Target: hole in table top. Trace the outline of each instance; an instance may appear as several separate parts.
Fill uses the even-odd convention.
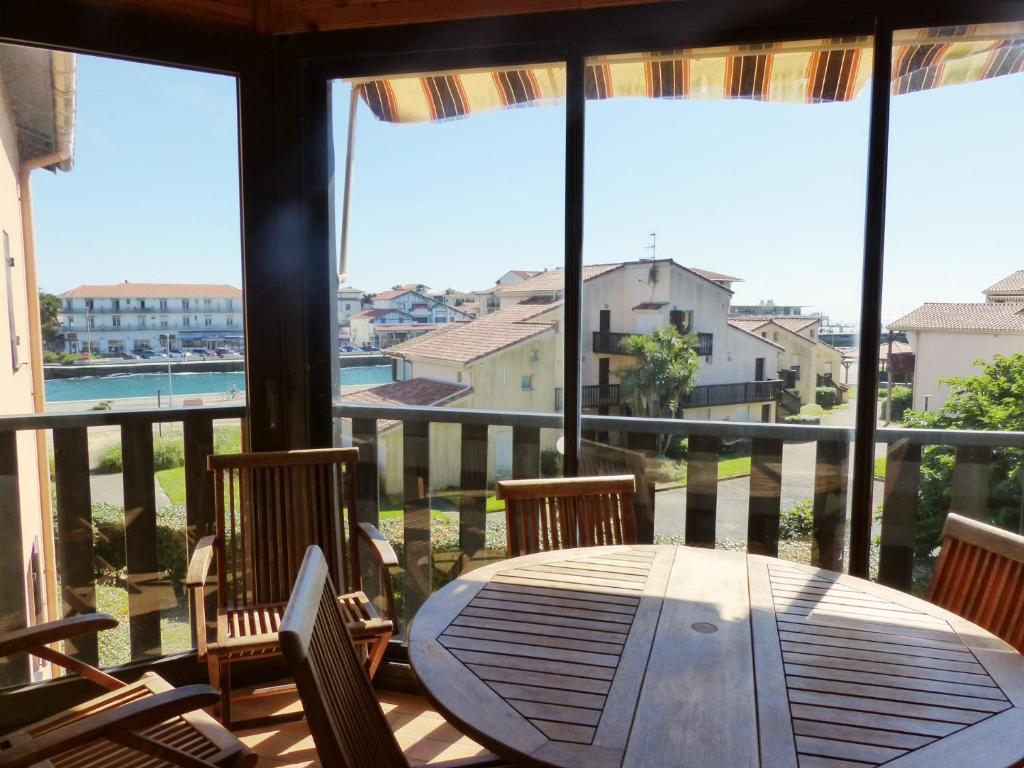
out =
[[[718,627],[712,623],[702,622],[698,622],[691,625],[691,629],[698,632],[706,634],[714,633],[718,631]]]

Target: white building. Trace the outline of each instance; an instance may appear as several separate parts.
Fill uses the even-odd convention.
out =
[[[125,283],[112,285],[81,285],[61,295],[62,305],[60,335],[64,341],[66,351],[71,353],[116,354],[141,350],[178,351],[185,347],[242,349],[243,345],[243,319],[242,290],[229,285]]]
[[[949,377],[971,377],[981,373],[975,361],[991,361],[995,355],[1006,355],[1024,352],[1024,272],[1018,272],[984,291],[989,300],[983,303],[927,303],[889,325],[891,331],[905,331],[915,358],[913,409],[924,410],[927,397],[928,410],[940,409],[949,395],[950,387],[939,381]]]
[[[366,293],[360,289],[347,286],[343,286],[338,289],[337,302],[337,307],[338,323],[339,327],[347,327],[352,316],[362,311],[362,300]]]
[[[674,325],[684,332],[696,334],[701,362],[698,383],[685,406],[686,418],[767,421],[775,420],[774,380],[783,346],[729,324],[728,307],[732,293],[727,286],[737,278],[689,269],[667,260],[586,266],[584,270],[582,335],[583,407],[603,412],[621,411],[625,404],[620,396],[616,371],[630,366],[633,358],[620,352],[620,342],[628,336]],[[474,408],[544,410],[560,409],[562,377],[561,344],[553,341],[562,323],[563,269],[554,269],[493,289],[501,307],[464,326],[439,332],[401,345],[393,351],[401,361],[399,379],[423,377],[472,385]],[[501,374],[487,373],[487,385],[481,381],[481,370],[495,367]]]
[[[352,315],[350,319],[351,340],[355,344],[369,344],[380,347],[386,347],[424,334],[454,322],[472,321],[473,316],[457,307],[448,305],[413,288],[406,286],[376,294],[372,299],[372,307]]]

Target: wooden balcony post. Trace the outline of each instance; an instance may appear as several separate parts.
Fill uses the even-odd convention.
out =
[[[540,476],[540,429],[536,427],[513,426],[513,478],[518,479],[532,479]]]
[[[691,435],[688,440],[685,542],[690,545],[714,548],[715,542],[718,474],[718,464],[720,445],[720,438],[715,436]]]
[[[749,483],[748,532],[748,553],[773,556],[778,556],[779,524],[781,505],[783,440],[755,438],[752,443],[751,473]]]
[[[488,426],[463,424],[461,428],[461,466],[459,504],[459,514],[460,572],[466,572],[484,563],[486,539],[486,523],[488,432]]]
[[[96,592],[93,527],[92,519],[87,428],[83,427],[53,429],[57,518],[58,564],[64,617],[96,612]],[[89,664],[98,665],[99,661],[96,635],[84,635],[65,642],[65,646],[71,654]]]
[[[921,445],[901,440],[889,445],[887,457],[878,577],[881,583],[900,589],[908,590],[912,587],[915,526],[920,480]]]
[[[156,511],[154,478],[152,424],[145,422],[122,425],[121,433],[123,464],[123,478],[126,556],[131,650],[131,659],[160,656],[162,652],[160,630],[160,597],[163,589],[170,589],[169,585],[159,583],[156,544]]]
[[[215,534],[214,488],[213,475],[207,468],[206,457],[214,452],[213,421],[209,418],[192,418],[184,420],[183,426],[185,489],[185,505],[187,536],[187,552],[190,557],[200,537]],[[206,589],[207,616],[215,616],[217,594],[214,588]],[[196,621],[202,606],[193,606],[190,622],[193,643],[199,630]]]
[[[993,455],[993,449],[988,446],[957,446],[952,485],[951,511],[978,520],[985,520],[988,504],[990,485],[990,472]]]
[[[832,570],[842,570],[846,527],[849,455],[849,443],[839,440],[818,440],[816,447],[815,478],[813,513],[812,564]]]
[[[21,629],[26,626],[27,611],[25,578],[22,548],[21,515],[17,447],[17,432],[0,432],[0,524],[4,533],[0,545],[0,633]],[[28,657],[24,654],[17,654],[0,661],[0,686],[23,684],[29,680]]]
[[[403,424],[404,524],[405,594],[405,627],[410,622],[431,591],[432,566],[431,557],[431,513],[429,481],[429,423],[421,421],[408,421]]]

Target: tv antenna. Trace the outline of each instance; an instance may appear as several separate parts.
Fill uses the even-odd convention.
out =
[[[657,236],[657,232],[650,232],[649,235],[651,241],[649,245],[645,246],[645,249],[650,251],[650,258],[652,261],[656,259]]]

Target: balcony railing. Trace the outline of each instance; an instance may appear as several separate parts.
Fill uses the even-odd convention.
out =
[[[58,541],[56,564],[64,615],[97,611],[97,590],[110,588],[96,581],[101,558],[119,552],[124,561],[113,576],[127,597],[128,656],[147,660],[194,643],[196,627],[170,574],[183,573],[196,539],[213,531],[213,481],[204,459],[214,448],[214,420],[243,418],[242,406],[209,407],[0,417],[0,520],[20,521],[19,485],[38,482],[34,476],[19,475],[20,451],[35,453],[35,443],[17,439],[20,432],[47,430],[53,449],[54,522]],[[379,523],[382,471],[396,468],[403,492],[396,520],[405,551],[400,578],[405,619],[411,618],[429,594],[447,579],[500,555],[488,550],[488,448],[501,432],[509,434],[512,477],[535,477],[559,471],[544,459],[546,439],[562,434],[562,415],[345,404],[333,410],[360,452],[357,480],[357,514],[362,521]],[[856,432],[850,427],[584,416],[581,426],[586,433],[636,436],[670,435],[687,438],[686,487],[674,493],[653,495],[639,507],[638,533],[642,541],[653,541],[656,520],[680,521],[686,544],[714,547],[719,511],[719,461],[724,444],[750,440],[751,456],[745,545],[749,552],[778,555],[784,445],[814,444],[807,481],[813,484],[813,514],[809,559],[823,568],[843,569],[848,513],[847,493],[850,450]],[[923,446],[942,445],[956,451],[951,493],[956,511],[983,518],[988,504],[986,474],[998,449],[1024,448],[1024,433],[898,429],[877,429],[876,442],[886,445],[887,465],[878,538],[878,579],[905,590],[912,586]],[[181,422],[184,448],[184,507],[158,512],[154,495],[154,425]],[[90,436],[118,440],[122,448],[124,510],[96,512],[90,493]],[[455,534],[446,551],[445,572],[436,551],[432,462],[455,455],[458,489],[445,495]],[[591,444],[581,452],[581,474],[627,471],[638,476],[640,490],[651,486],[641,451]],[[20,540],[8,534],[9,543],[0,542],[0,570],[6,579],[23,579],[27,570],[19,568]],[[71,650],[86,660],[98,660],[96,639],[77,639]],[[0,685],[20,682],[28,666],[13,664],[0,669]],[[184,538],[168,547],[162,538],[170,516],[181,515],[176,527]],[[400,426],[398,450],[384,450],[381,429]],[[854,509],[852,525],[871,525],[870,514]],[[172,617],[185,632],[169,633],[166,623]],[[439,444],[440,430],[446,430],[454,444]],[[780,382],[757,382],[769,389]]]
[[[699,385],[693,388],[689,394],[682,399],[682,405],[687,408],[700,407],[708,407],[774,401],[783,383],[778,380],[743,382],[712,385]]]
[[[619,384],[610,384],[606,385],[586,385],[581,388],[581,408],[587,408],[614,406],[619,405],[621,401],[621,388]],[[555,410],[561,412],[563,408],[563,389],[559,386],[555,391]]]
[[[593,336],[593,344],[592,351],[596,354],[625,354],[622,350],[621,345],[624,340],[635,335],[643,335],[636,333],[627,333],[594,331]],[[696,351],[699,356],[705,357],[713,355],[713,333],[697,333],[697,344]]]

